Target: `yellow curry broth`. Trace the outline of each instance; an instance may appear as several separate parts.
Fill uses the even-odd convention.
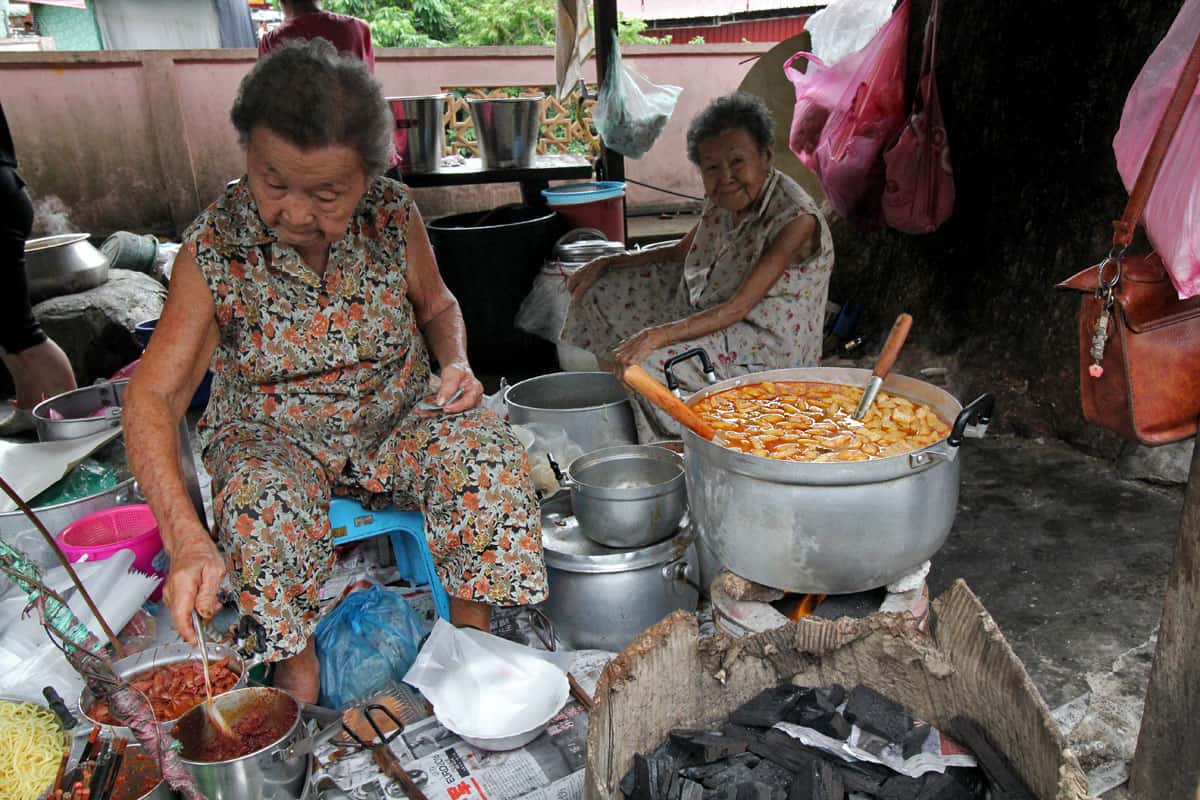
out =
[[[693,404],[691,408],[717,430],[730,448],[758,456],[797,461],[826,462],[861,461],[907,453],[935,443],[949,435],[950,427],[930,406],[881,390],[862,421],[851,419],[862,396],[862,388],[830,383],[777,381],[749,384],[711,395]]]

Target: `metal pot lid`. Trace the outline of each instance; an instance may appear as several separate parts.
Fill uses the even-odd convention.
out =
[[[682,557],[693,539],[685,516],[676,534],[660,542],[643,547],[626,549],[613,548],[598,544],[583,534],[578,521],[573,515],[569,491],[562,491],[542,501],[542,532],[544,553],[547,566],[577,573],[618,573],[667,564]]]
[[[619,255],[625,253],[625,247],[622,243],[605,240],[585,240],[560,244],[555,247],[554,252],[556,257],[565,262],[574,263],[583,263],[605,255]]]

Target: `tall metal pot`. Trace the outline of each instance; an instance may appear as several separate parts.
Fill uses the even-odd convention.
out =
[[[796,462],[755,456],[718,445],[684,428],[685,463],[691,522],[701,540],[724,567],[745,578],[786,591],[836,594],[863,591],[885,585],[913,570],[939,550],[949,534],[956,513],[960,477],[959,446],[969,425],[981,435],[991,417],[994,399],[985,394],[964,408],[952,395],[928,383],[893,373],[883,383],[884,390],[930,405],[944,419],[953,421],[949,437],[913,452],[869,461],[837,463]],[[738,386],[766,381],[803,381],[865,386],[872,373],[866,369],[817,367],[773,370],[720,381],[686,398],[688,404]]]

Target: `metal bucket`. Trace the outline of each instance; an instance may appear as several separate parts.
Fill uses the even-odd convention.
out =
[[[519,382],[508,389],[505,396],[510,422],[517,424],[539,423],[561,427],[569,438],[581,447],[585,453],[604,447],[637,443],[636,429],[631,405],[625,391],[610,372],[558,372],[535,377]]]
[[[293,721],[282,735],[263,748],[235,759],[214,762],[198,761],[194,759],[204,742],[206,730],[212,731],[204,705],[198,706],[185,714],[177,721],[174,734],[181,744],[181,759],[195,780],[197,787],[207,800],[244,800],[249,797],[264,800],[297,800],[304,796],[309,760],[307,752],[297,752],[291,746],[309,736],[302,722],[298,702],[286,691],[265,687],[251,687],[229,692],[213,699],[213,703],[234,729],[245,714],[261,709],[274,719],[291,715]]]
[[[403,174],[435,172],[438,168],[445,149],[445,131],[444,118],[447,94],[423,96],[402,96],[385,98],[391,108],[395,122],[394,143],[400,162],[399,166]]]
[[[542,104],[544,96],[503,98],[468,98],[468,103],[485,169],[523,168],[532,166],[540,130]]]
[[[691,525],[722,566],[745,578],[785,591],[833,594],[860,592],[888,584],[919,566],[939,550],[950,532],[956,512],[960,477],[959,448],[967,425],[987,425],[994,401],[986,394],[964,408],[957,399],[934,385],[893,373],[883,382],[884,390],[929,405],[953,426],[948,438],[909,453],[869,461],[836,463],[795,462],[751,455],[715,444],[684,428],[683,435]],[[872,373],[865,369],[813,367],[762,372],[722,381],[688,397],[688,404],[737,386],[768,381],[802,381],[865,386]]]

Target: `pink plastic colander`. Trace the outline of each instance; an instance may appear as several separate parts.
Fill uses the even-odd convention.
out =
[[[111,508],[90,514],[66,526],[56,537],[56,541],[70,562],[77,562],[86,556],[89,561],[105,560],[124,548],[132,550],[135,557],[133,567],[146,574],[165,576],[166,567],[159,527],[148,505],[138,504]]]

